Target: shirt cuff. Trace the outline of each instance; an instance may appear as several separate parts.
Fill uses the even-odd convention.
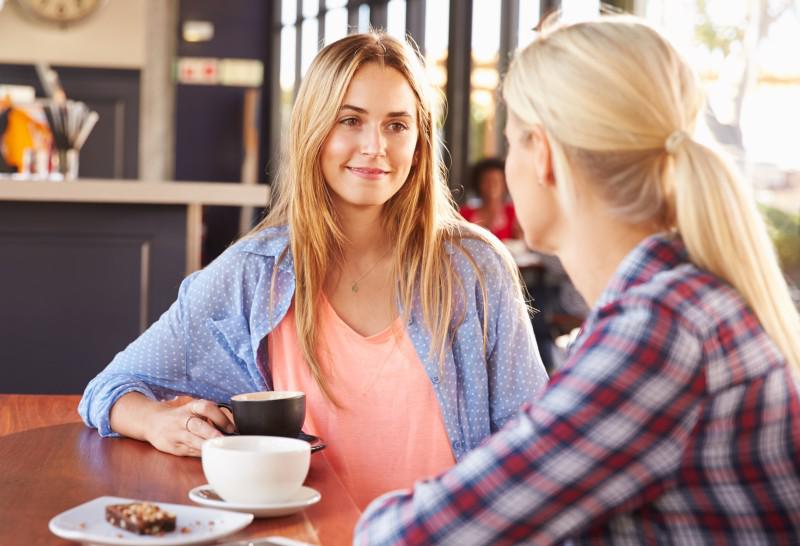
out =
[[[113,405],[123,396],[131,392],[139,392],[151,400],[155,401],[158,399],[151,390],[143,383],[131,383],[116,387],[109,396],[107,402],[96,417],[96,427],[99,433],[103,437],[120,437],[121,435],[111,429],[110,422],[110,415]]]

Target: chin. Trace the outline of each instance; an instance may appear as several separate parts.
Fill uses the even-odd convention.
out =
[[[353,196],[353,197],[342,199],[343,204],[353,207],[360,208],[382,207],[390,198],[379,197],[357,196]]]
[[[557,250],[556,246],[552,242],[548,241],[546,237],[541,234],[524,233],[524,240],[528,248],[535,251],[548,254],[556,254]]]

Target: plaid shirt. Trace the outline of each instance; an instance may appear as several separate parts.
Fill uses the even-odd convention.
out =
[[[647,238],[625,259],[589,317],[566,362],[543,392],[502,430],[443,475],[415,485],[413,492],[393,492],[378,499],[367,509],[356,530],[355,544],[556,544],[571,541],[575,544],[717,544],[721,545],[800,544],[800,399],[798,385],[778,350],[735,290],[691,264],[681,240],[660,235]]]

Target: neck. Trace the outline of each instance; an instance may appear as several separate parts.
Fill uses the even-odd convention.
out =
[[[341,209],[339,214],[340,228],[345,237],[347,242],[343,250],[346,260],[352,259],[357,261],[373,259],[377,255],[385,254],[388,242],[382,223],[380,207],[347,207],[346,211]]]
[[[344,294],[349,297],[358,292],[374,293],[376,287],[385,284],[390,275],[392,262],[391,245],[382,223],[381,207],[348,207],[338,209],[339,227],[345,238],[345,243],[342,249],[342,261],[339,266],[329,268],[325,281],[326,293],[337,303],[341,304],[336,295]]]
[[[565,242],[558,250],[557,254],[575,286],[590,307],[594,306],[623,260],[642,240],[660,230],[652,226],[632,226],[604,216],[587,214],[579,217],[572,225],[564,238]]]

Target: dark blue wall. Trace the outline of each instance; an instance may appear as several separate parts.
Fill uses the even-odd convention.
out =
[[[243,113],[245,88],[233,87],[178,84],[176,90],[176,143],[175,180],[234,182],[240,180],[243,155]],[[265,78],[269,77],[267,62],[269,58],[272,0],[181,0],[179,7],[178,27],[176,31],[178,39],[177,56],[182,57],[241,58],[263,61]],[[207,207],[203,210],[206,233],[203,243],[203,259],[205,264],[215,257],[238,236],[238,209],[222,207]],[[183,41],[181,35],[182,23],[187,20],[200,20],[213,22],[215,29],[213,40],[207,42],[189,43]],[[264,105],[269,99],[265,90],[270,87],[265,79],[263,83],[260,127],[270,127],[264,116],[270,109]],[[266,182],[265,165],[266,154],[262,154],[258,168],[260,182]],[[262,150],[265,138],[262,134]]]

